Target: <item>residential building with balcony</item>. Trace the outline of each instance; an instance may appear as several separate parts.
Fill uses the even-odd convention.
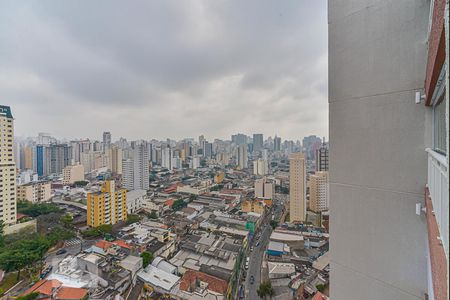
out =
[[[359,294],[365,299],[448,299],[448,180],[449,126],[448,25],[449,3],[444,0],[427,1],[389,0],[370,1],[329,1],[329,59],[330,197],[330,210],[331,298],[335,300],[350,299]]]
[[[127,193],[126,189],[115,189],[115,183],[111,179],[103,183],[101,191],[87,194],[87,225],[93,227],[97,227],[104,224],[114,224],[120,221],[125,221],[127,218]]]
[[[39,181],[37,182],[29,182],[29,183],[17,186],[17,200],[25,200],[34,203],[49,201],[52,197],[51,192],[51,181]]]

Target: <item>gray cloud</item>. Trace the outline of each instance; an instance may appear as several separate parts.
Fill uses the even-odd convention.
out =
[[[326,1],[192,1],[1,1],[0,7],[0,102],[12,106],[16,120],[16,135],[33,135],[40,131],[50,132],[61,137],[100,137],[102,130],[111,130],[114,135],[132,138],[179,138],[203,133],[210,138],[218,137],[227,138],[233,132],[262,132],[267,135],[278,134],[285,138],[299,139],[308,134],[327,135],[327,34]]]

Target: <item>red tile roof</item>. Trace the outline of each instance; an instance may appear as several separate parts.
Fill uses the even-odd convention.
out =
[[[173,199],[168,199],[170,200],[166,200],[164,203],[164,205],[171,207],[172,207],[173,203],[174,205],[174,200]]]
[[[191,270],[187,270],[181,279],[180,285],[180,289],[184,291],[192,292],[190,289],[191,284],[195,283],[198,280],[208,283],[207,289],[217,293],[224,294],[226,293],[228,287],[228,283],[224,280],[215,277],[199,271]]]
[[[110,248],[113,244],[110,242],[103,240],[101,240],[97,242],[94,246],[95,246],[104,250],[106,250]]]
[[[53,280],[41,280],[36,283],[24,293],[21,295],[27,295],[31,293],[36,292],[44,295],[51,296],[56,288],[59,288],[62,284],[61,282],[55,279]]]
[[[324,300],[328,299],[328,297],[322,294],[322,293],[318,291],[314,296],[312,299],[313,300]]]
[[[17,213],[16,216],[17,220],[19,220],[25,217],[27,217],[27,215],[21,213]]]
[[[55,299],[70,300],[77,300],[82,299],[86,296],[88,291],[85,289],[81,288],[65,287],[61,287],[58,291],[55,296]]]
[[[112,243],[122,248],[131,249],[131,246],[129,245],[125,242],[121,240],[117,240]]]

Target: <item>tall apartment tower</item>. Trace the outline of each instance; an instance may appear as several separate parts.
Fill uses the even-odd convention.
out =
[[[309,180],[310,184],[310,195],[309,206],[311,211],[318,212],[325,211],[329,209],[329,189],[328,172],[324,171],[320,171],[315,174],[310,176]]]
[[[290,222],[294,222],[298,221],[302,222],[306,221],[306,172],[305,157],[303,153],[297,152],[289,155],[289,170],[290,192]]]
[[[28,146],[23,147],[24,157],[23,163],[24,165],[24,169],[33,169],[33,151],[32,147]]]
[[[106,154],[111,147],[111,133],[109,132],[103,132],[103,150]]]
[[[246,169],[248,166],[248,159],[247,144],[242,144],[238,146],[237,151],[237,155],[238,169]]]
[[[149,163],[148,146],[146,142],[132,142],[131,148],[129,152],[130,156],[128,159],[123,161],[123,172],[122,176],[123,180],[123,187],[129,190],[135,190],[139,189],[146,190],[149,188]]]
[[[108,159],[109,166],[108,167],[111,171],[112,172],[116,174],[122,174],[122,164],[123,156],[122,149],[121,149],[113,144],[107,151]]]
[[[268,161],[264,159],[260,158],[259,158],[253,161],[253,170],[254,170],[253,174],[256,175],[265,175],[269,173],[269,170]]]
[[[253,151],[261,151],[263,147],[263,134],[253,134]]]
[[[255,189],[255,198],[266,199],[273,199],[273,197],[275,193],[275,183],[272,181],[267,180],[267,178],[263,178],[255,180],[254,191]]]
[[[87,194],[87,225],[93,227],[97,227],[104,224],[114,224],[120,221],[125,221],[127,218],[126,189],[116,189],[114,181],[110,181],[105,181],[102,186],[101,191]]]
[[[167,168],[168,170],[172,170],[172,159],[173,153],[172,155],[172,150],[170,147],[166,147],[161,150],[161,165],[163,168]]]
[[[328,148],[324,145],[323,145],[318,149],[316,151],[316,156],[315,154],[316,162],[316,171],[320,172],[321,171],[328,171],[329,169],[329,152]]]
[[[328,1],[329,44],[329,121],[330,147],[330,261],[331,298],[335,300],[354,299],[356,295],[363,295],[363,299],[448,299],[448,286],[449,140],[449,60],[449,2],[444,0],[425,1],[391,0],[372,1]]]
[[[53,174],[61,174],[63,170],[66,166],[70,165],[72,160],[72,151],[71,146],[70,146],[66,144],[53,144],[48,147],[50,154],[50,173]]]
[[[274,138],[274,149],[272,150],[276,151],[280,151],[281,149],[281,138],[276,136]]]
[[[0,184],[0,220],[2,221],[7,225],[16,223],[16,168],[13,150],[14,135],[13,116],[10,107],[1,105],[0,108]]]

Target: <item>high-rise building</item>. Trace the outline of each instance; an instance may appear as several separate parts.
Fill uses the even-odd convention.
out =
[[[66,166],[63,170],[63,184],[73,184],[78,181],[84,181],[85,177],[84,176],[84,166],[81,164],[75,164],[77,165],[72,165]]]
[[[310,176],[309,181],[309,187],[310,187],[309,191],[310,197],[309,204],[310,210],[316,212],[327,211],[329,208],[329,191],[328,172],[324,171],[320,171],[315,174]]]
[[[38,174],[33,171],[34,170],[28,169],[26,170],[21,172],[18,177],[17,180],[17,184],[22,185],[22,184],[26,184],[30,182],[34,182],[38,181]]]
[[[56,143],[56,139],[52,137],[51,137],[49,133],[38,133],[37,142],[37,144],[42,145],[48,145]]]
[[[35,168],[34,168],[37,173],[40,177],[44,176],[48,176],[50,173],[50,151],[48,146],[44,145],[36,145],[34,149],[34,158],[35,162],[34,164]]]
[[[106,154],[111,147],[111,133],[109,132],[103,132],[103,150]]]
[[[235,135],[232,135],[231,139],[234,144],[239,146],[240,145],[247,144],[247,136],[244,134],[239,133]]]
[[[81,163],[84,167],[85,172],[88,173],[98,169],[107,167],[108,165],[108,158],[106,154],[101,151],[88,151],[90,152],[85,152],[81,153]]]
[[[123,187],[129,190],[133,190],[140,189],[147,190],[149,187],[149,167],[148,146],[146,142],[133,142],[130,151],[130,155],[128,159],[123,161],[123,170],[122,179]]]
[[[122,174],[122,166],[123,156],[122,149],[114,145],[113,144],[107,152],[108,154],[108,164],[109,162],[108,168],[110,169],[112,173],[118,174]]]
[[[81,162],[81,157],[82,153],[86,153],[90,151],[91,151],[91,144],[90,140],[86,139],[87,140],[81,140],[71,141],[70,144],[72,151],[72,159],[74,163],[78,163]]]
[[[24,169],[28,170],[29,169],[33,169],[33,148],[29,146],[25,146],[23,149],[24,158],[23,163],[23,165]]]
[[[289,171],[290,191],[290,195],[289,199],[290,203],[290,222],[294,222],[298,221],[302,222],[306,221],[306,172],[305,157],[303,153],[299,152],[290,154],[289,159]]]
[[[200,160],[201,162],[200,156],[196,155],[195,154],[192,158],[191,163],[191,167],[192,169],[196,169],[200,167]]]
[[[246,169],[248,166],[248,159],[247,144],[242,144],[238,146],[237,151],[237,155],[238,169]]]
[[[169,147],[165,147],[167,148],[162,149],[161,154],[161,165],[163,168],[167,168],[168,170],[172,170],[172,149]]]
[[[115,181],[105,181],[102,186],[101,191],[87,194],[87,225],[93,227],[97,227],[104,224],[114,224],[120,221],[125,221],[127,218],[127,203],[126,199],[127,191],[124,189],[115,189]]]
[[[448,299],[449,175],[449,60],[449,2],[444,0],[424,1],[403,1],[380,0],[376,1],[352,1],[345,4],[335,1],[328,2],[329,52],[330,204],[330,291],[333,300],[354,299],[357,294],[366,299]]]
[[[206,141],[203,144],[203,153],[206,158],[211,158],[213,153],[212,143],[210,143]]]
[[[274,149],[272,150],[277,151],[281,151],[281,138],[276,136],[274,138]]]
[[[253,161],[253,170],[254,170],[253,174],[262,176],[268,174],[269,170],[268,161],[261,158],[260,158]]]
[[[0,108],[0,183],[0,220],[4,222],[7,225],[16,223],[16,168],[13,150],[14,137],[13,116],[10,107],[1,105]]]
[[[329,169],[329,152],[328,148],[324,145],[323,145],[318,149],[316,151],[316,156],[315,154],[316,162],[316,171],[328,171]]]
[[[253,151],[261,151],[263,147],[264,140],[263,139],[263,134],[253,134]]]
[[[275,183],[265,178],[263,178],[255,180],[255,188],[254,186],[255,192],[255,198],[264,199],[273,199],[273,197],[275,193]]]
[[[16,141],[13,144],[13,153],[15,161],[16,167],[20,170],[22,169],[21,165],[21,160],[22,144]]]
[[[72,156],[72,151],[70,146],[66,144],[51,144],[48,149],[50,152],[50,173],[53,174],[61,174],[63,169],[67,166],[71,164]]]

